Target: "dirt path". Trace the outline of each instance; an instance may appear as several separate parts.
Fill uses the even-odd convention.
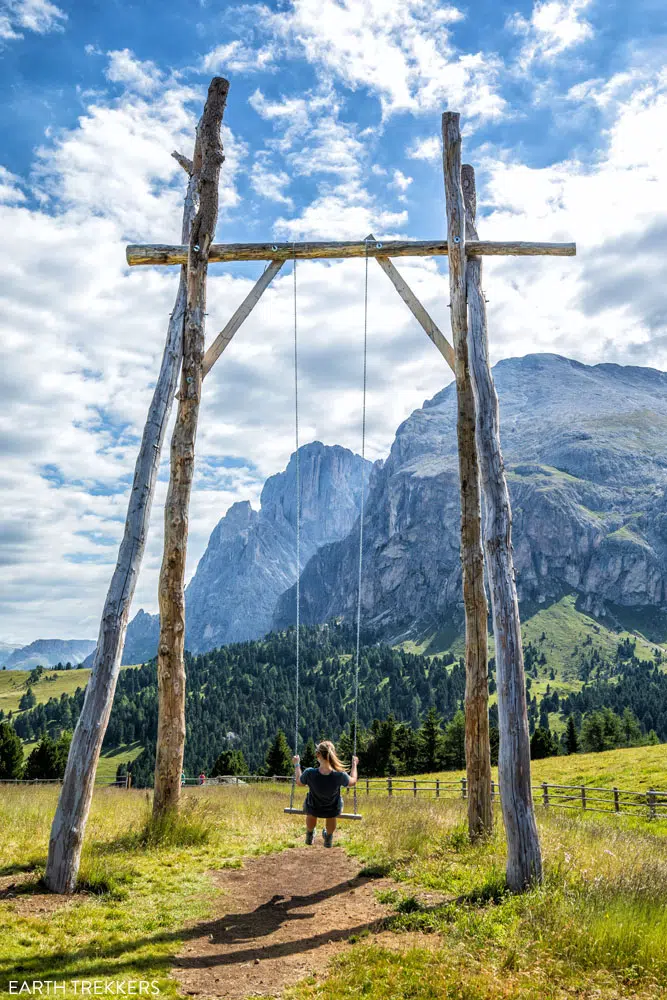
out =
[[[293,849],[248,860],[244,868],[215,873],[215,882],[223,891],[220,917],[192,929],[200,935],[192,938],[179,956],[173,973],[185,993],[200,997],[218,997],[233,1000],[250,996],[277,996],[286,987],[306,976],[324,971],[329,961],[351,935],[376,928],[387,911],[374,897],[377,890],[392,884],[388,879],[369,879],[359,875],[360,866],[339,848],[328,850],[320,845]],[[231,904],[233,912],[225,911]]]

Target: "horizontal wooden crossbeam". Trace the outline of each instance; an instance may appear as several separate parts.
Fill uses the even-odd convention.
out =
[[[447,240],[432,241],[406,241],[275,243],[211,244],[208,262],[223,262],[264,260],[287,261],[293,259],[324,259],[374,257],[440,256],[448,253]],[[473,256],[576,256],[576,243],[505,242],[472,240],[465,243],[466,254]],[[187,263],[188,246],[168,245],[129,245],[126,249],[126,259],[129,266],[152,265],[183,265]]]

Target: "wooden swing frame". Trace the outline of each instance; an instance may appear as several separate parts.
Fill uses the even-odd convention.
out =
[[[462,166],[459,113],[445,112],[441,121],[448,239],[431,241],[379,241],[212,244],[217,218],[219,173],[224,157],[219,133],[230,83],[221,77],[213,78],[197,133],[193,159],[173,154],[188,176],[181,245],[128,246],[126,255],[129,266],[181,265],[181,277],[162,362],[137,461],[123,539],[104,608],[97,649],[83,707],[73,739],[50,840],[45,882],[55,892],[74,892],[97,764],[118,677],[130,606],[143,553],[164,432],[174,398],[178,398],[178,412],[171,445],[171,475],[165,511],[165,547],[159,587],[161,632],[158,650],[159,713],[154,814],[160,816],[178,805],[185,729],[184,614],[184,578],[188,512],[194,464],[194,446],[202,382],[287,260],[374,257],[455,375],[458,411],[457,424],[461,501],[461,553],[466,631],[466,744],[469,830],[472,838],[489,833],[493,825],[489,752],[487,663],[487,606],[484,582],[485,549],[495,635],[500,737],[499,782],[508,849],[507,880],[510,889],[521,890],[543,877],[530,781],[530,754],[523,659],[511,542],[511,510],[500,446],[498,404],[490,369],[485,301],[481,284],[481,261],[484,256],[575,256],[575,243],[499,242],[480,241],[477,233],[475,184],[473,167]],[[205,353],[204,344],[207,269],[210,262],[269,260],[268,267]],[[448,255],[452,345],[389,258]],[[480,522],[481,492],[485,499],[484,549]],[[341,819],[361,819],[359,814],[343,813]],[[285,813],[304,815],[301,809],[286,808]],[[174,392],[180,370],[180,392]]]

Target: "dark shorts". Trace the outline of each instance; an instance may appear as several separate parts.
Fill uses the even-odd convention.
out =
[[[331,806],[319,806],[315,808],[309,801],[310,796],[308,794],[304,801],[303,812],[308,815],[323,819],[338,817],[343,811],[344,803],[341,795],[338,801]]]

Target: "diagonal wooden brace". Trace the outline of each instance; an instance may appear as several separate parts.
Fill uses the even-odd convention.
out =
[[[386,257],[379,256],[375,258],[382,269],[387,275],[403,300],[439,351],[453,372],[455,371],[455,357],[453,348],[441,331],[390,259]]]
[[[206,351],[203,362],[203,375],[204,378],[229,344],[235,334],[259,300],[263,293],[280,270],[284,264],[284,260],[273,260],[262,274],[248,295],[235,312],[224,328]]]

